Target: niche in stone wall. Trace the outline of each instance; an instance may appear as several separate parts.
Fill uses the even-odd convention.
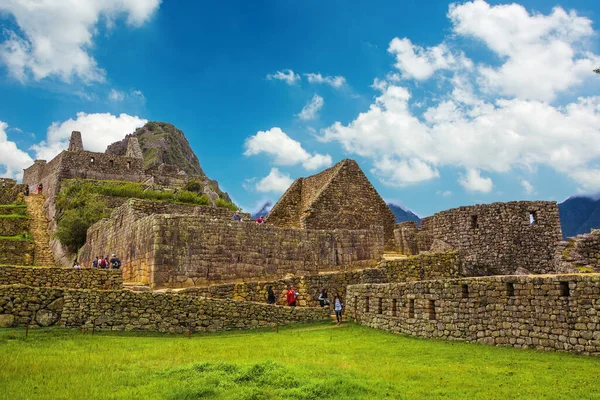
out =
[[[515,295],[514,288],[514,283],[510,282],[509,282],[507,283],[506,284],[506,292],[508,297],[512,297]]]
[[[93,157],[91,157],[90,162],[92,165],[95,161],[95,158]]]
[[[114,167],[114,160],[109,160],[109,165],[111,168]]]
[[[383,300],[382,298],[378,298],[378,305],[377,312],[378,314],[382,314],[383,309],[382,306]]]
[[[565,297],[571,296],[570,295],[570,293],[569,282],[560,282],[560,296]]]
[[[127,164],[127,169],[131,169],[131,161],[128,161]]]
[[[430,320],[435,320],[436,318],[435,300],[428,300],[427,307],[428,315]]]
[[[478,227],[478,216],[476,215],[472,215],[471,218],[471,228],[473,229],[477,229]]]
[[[536,224],[537,220],[537,213],[534,211],[530,211],[529,214],[529,220],[530,226],[534,226]]]
[[[397,299],[392,299],[391,307],[391,311],[393,317],[397,316]]]
[[[462,298],[468,298],[469,296],[469,288],[467,284],[462,284],[461,286],[461,290]]]
[[[415,301],[414,299],[410,299],[409,301],[408,314],[409,318],[414,318],[415,316]]]
[[[366,297],[365,300],[365,305],[364,310],[365,308],[365,313],[369,313],[369,299],[370,301],[369,297]]]

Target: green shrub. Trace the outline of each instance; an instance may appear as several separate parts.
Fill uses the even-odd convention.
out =
[[[219,207],[226,208],[234,212],[236,211],[240,211],[241,210],[238,206],[231,202],[226,201],[226,200],[221,198],[217,198],[215,202],[215,206]]]
[[[57,239],[72,252],[76,253],[86,241],[87,230],[95,223],[106,216],[107,205],[105,201],[97,195],[84,193],[78,195],[67,199],[59,195],[62,213],[58,221],[56,235]]]
[[[184,187],[183,189],[190,192],[199,193],[203,193],[203,185],[198,181],[196,181],[192,180],[194,181],[189,181]]]

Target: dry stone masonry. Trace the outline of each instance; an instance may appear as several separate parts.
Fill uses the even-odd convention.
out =
[[[487,275],[512,274],[518,269],[524,269],[532,273],[550,273],[555,271],[554,256],[556,248],[562,237],[557,203],[538,201],[534,202],[523,201],[521,202],[497,203],[458,208],[441,212],[423,219],[420,229],[413,223],[398,224],[395,235],[399,247],[407,254],[415,254],[421,251],[429,251],[432,245],[442,243],[455,250],[460,252],[467,266],[476,274]]]
[[[124,290],[116,291],[108,291],[43,288],[20,285],[0,286],[0,327],[31,326],[58,326],[74,328],[86,327],[104,330],[129,331],[145,331],[171,333],[196,332],[212,332],[224,330],[249,329],[312,321],[320,321],[329,319],[329,311],[319,308],[293,308],[229,300],[207,299],[182,295],[155,293],[137,293]]]
[[[109,251],[118,255],[122,261],[125,281],[149,284],[156,288],[165,287],[177,288],[240,280],[278,279],[287,275],[309,275],[323,272],[373,267],[383,254],[383,228],[377,227],[367,230],[308,230],[290,229],[233,221],[231,213],[215,208],[201,208],[183,207],[169,211],[186,214],[160,214],[160,203],[137,200],[131,200],[112,213],[111,218],[99,222],[89,229],[86,243],[80,253],[80,261],[90,263],[94,256]]]
[[[83,289],[116,290],[122,288],[123,284],[122,275],[120,271],[116,271],[104,269],[80,268],[82,269],[49,267],[38,267],[34,268],[28,267],[0,266],[0,285],[7,285],[16,284],[37,287],[70,288]]]
[[[580,275],[567,275],[539,276],[511,276],[412,282],[393,284],[371,284],[348,286],[347,311],[358,323],[375,328],[422,337],[483,343],[493,345],[544,350],[558,350],[596,356],[600,355],[600,274]]]
[[[275,226],[308,229],[322,229],[326,230],[343,229],[349,230],[368,229],[372,226],[383,226],[386,250],[395,250],[394,231],[395,216],[371,184],[358,165],[354,160],[345,159],[332,167],[310,177],[297,179],[272,209],[266,218],[266,222]]]

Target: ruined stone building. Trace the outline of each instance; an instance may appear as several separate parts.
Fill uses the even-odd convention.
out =
[[[298,178],[288,189],[267,215],[266,222],[274,226],[307,229],[368,229],[372,226],[383,226],[386,251],[396,249],[393,232],[394,228],[395,216],[354,160],[345,159],[332,167],[314,175],[304,178]]]

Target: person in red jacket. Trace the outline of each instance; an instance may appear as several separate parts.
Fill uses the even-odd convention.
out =
[[[296,306],[296,302],[299,294],[295,289],[294,285],[290,285],[290,286],[286,294],[286,299],[288,306],[292,307]]]

